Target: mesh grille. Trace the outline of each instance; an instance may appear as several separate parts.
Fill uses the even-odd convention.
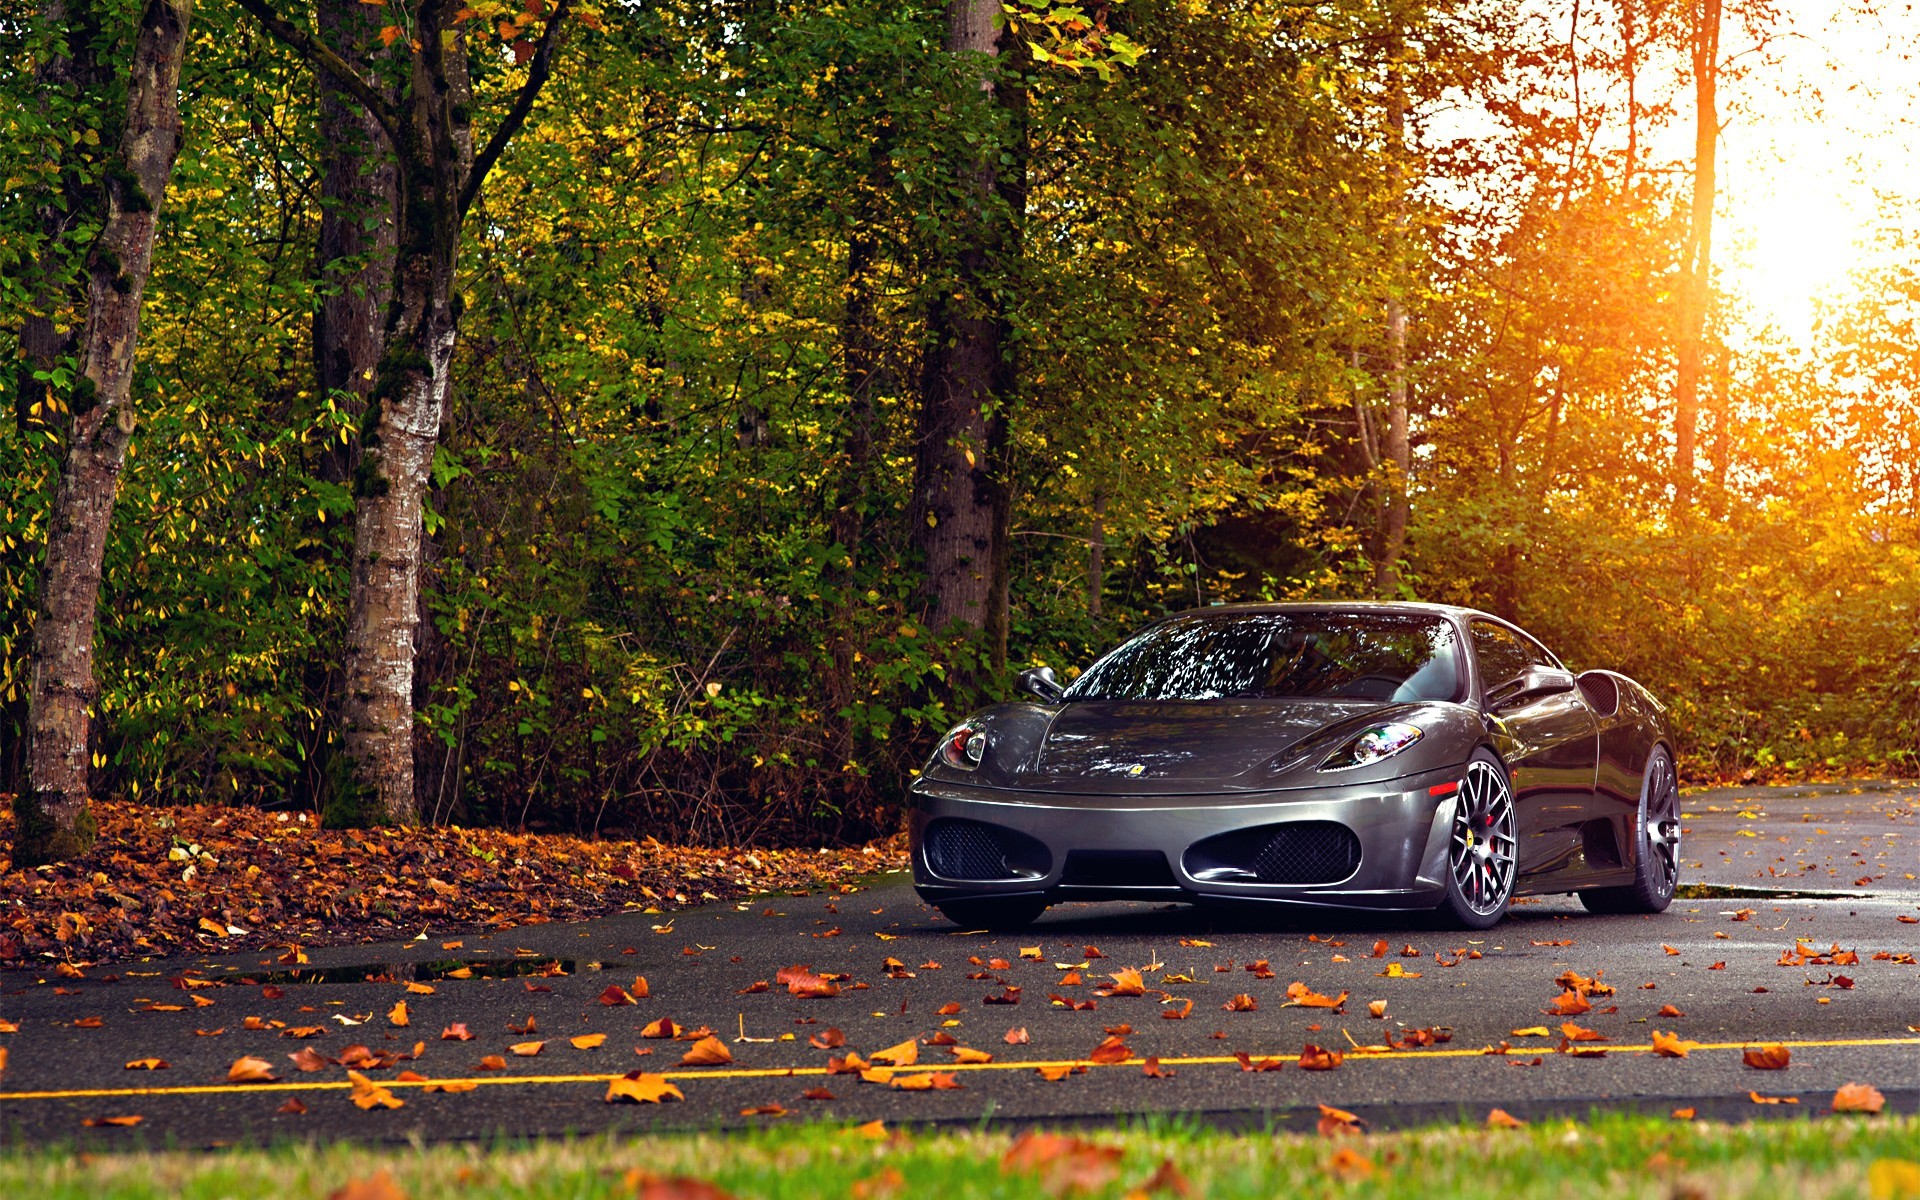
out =
[[[1330,822],[1300,822],[1280,827],[1255,857],[1251,868],[1262,882],[1276,884],[1315,884],[1336,882],[1352,875],[1360,863],[1360,847],[1357,837],[1343,825]]]
[[[928,828],[925,846],[926,859],[935,874],[948,879],[965,880],[996,880],[1014,878],[1017,873],[1010,868],[1003,844],[990,827],[970,821],[944,820],[935,823]]]

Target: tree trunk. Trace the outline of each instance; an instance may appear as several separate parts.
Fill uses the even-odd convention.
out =
[[[107,215],[88,259],[87,317],[81,340],[82,368],[73,388],[67,460],[53,502],[34,638],[28,757],[29,791],[16,801],[15,865],[33,865],[84,853],[95,837],[88,804],[91,720],[97,690],[93,666],[96,613],[106,539],[121,471],[136,422],[131,406],[131,387],[142,300],[150,269],[157,216],[181,142],[178,83],[192,8],[190,0],[148,0],[137,29],[120,144],[106,174]]]
[[[1106,546],[1106,532],[1105,519],[1107,503],[1105,492],[1097,488],[1093,494],[1091,506],[1092,516],[1088,550],[1087,612],[1090,619],[1098,623],[1102,616],[1104,585],[1104,561]]]
[[[954,215],[950,235],[960,246],[928,314],[927,347],[923,363],[911,523],[924,559],[927,622],[938,631],[957,624],[978,632],[989,629],[995,597],[995,494],[988,420],[999,399],[994,389],[1003,369],[1002,324],[989,276],[995,246],[996,157],[981,151],[964,171],[972,187],[964,209]],[[1000,0],[952,0],[948,8],[947,52],[998,57]],[[993,84],[983,71],[978,87],[990,104]]]
[[[420,810],[414,787],[414,668],[420,617],[419,597],[423,502],[450,392],[450,371],[457,330],[455,291],[462,193],[473,159],[467,112],[468,86],[459,43],[443,44],[438,31],[456,27],[445,0],[435,0],[422,8],[419,42],[403,118],[394,303],[387,317],[385,347],[361,426],[361,460],[353,478],[356,503],[342,716],[344,747],[360,804],[384,824],[417,824]]]
[[[364,410],[381,356],[385,318],[392,291],[396,173],[391,149],[377,119],[343,90],[342,81],[323,68],[315,71],[319,94],[318,138],[324,154],[320,193],[321,214],[314,269],[324,294],[312,322],[312,349],[318,397],[342,402],[356,420]],[[359,0],[319,0],[316,7],[318,35],[350,66],[371,78],[379,58],[381,13]],[[330,441],[317,472],[327,482],[344,485],[351,479],[359,448],[352,442]]]
[[[1696,102],[1695,154],[1691,213],[1680,298],[1675,420],[1674,511],[1684,514],[1693,503],[1699,388],[1704,356],[1705,326],[1711,282],[1711,247],[1719,124],[1717,110],[1717,80],[1721,23],[1721,0],[1697,0],[1691,50]]]
[[[1406,125],[1408,101],[1403,74],[1403,42],[1397,33],[1389,42],[1387,110],[1390,188],[1387,262],[1392,273],[1386,309],[1388,368],[1388,419],[1382,451],[1387,474],[1384,490],[1383,521],[1373,589],[1377,598],[1396,598],[1402,587],[1400,563],[1404,555],[1410,506],[1408,488],[1411,467],[1407,367],[1408,318],[1401,291],[1405,284],[1407,167],[1406,160]]]
[[[418,632],[423,500],[451,392],[450,371],[458,324],[457,255],[463,221],[491,168],[525,121],[544,85],[571,0],[559,0],[548,17],[512,106],[483,148],[475,152],[471,127],[471,96],[459,0],[425,0],[413,13],[409,75],[400,99],[390,99],[308,30],[284,20],[265,0],[237,0],[273,37],[295,50],[347,92],[378,125],[395,152],[393,298],[387,312],[379,360],[360,427],[360,460],[352,475],[356,506],[342,705],[343,745],[350,772],[350,806],[366,817],[394,824],[417,824],[420,809],[414,789],[414,667]]]

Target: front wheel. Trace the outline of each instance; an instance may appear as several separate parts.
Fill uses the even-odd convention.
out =
[[[1517,842],[1515,809],[1506,772],[1492,753],[1482,750],[1469,760],[1457,795],[1449,843],[1448,873],[1445,893],[1435,916],[1449,927],[1484,931],[1502,920],[1511,902],[1517,870]]]
[[[1666,911],[1675,895],[1680,859],[1681,833],[1677,778],[1669,752],[1663,747],[1655,747],[1644,774],[1635,827],[1635,874],[1633,883],[1619,887],[1582,890],[1577,894],[1588,911],[1599,914],[1656,913]]]
[[[937,906],[948,919],[965,929],[983,929],[996,932],[1017,930],[1028,926],[1042,914],[1048,906],[1044,899],[1030,897],[970,900],[960,899],[941,902]]]

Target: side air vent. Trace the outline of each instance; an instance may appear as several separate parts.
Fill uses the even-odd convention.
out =
[[[1191,846],[1184,857],[1189,875],[1207,882],[1235,882],[1283,885],[1325,885],[1348,879],[1360,868],[1361,848],[1357,836],[1341,823],[1325,821],[1301,821],[1252,828],[1210,838]]]
[[[1620,699],[1620,692],[1617,680],[1609,672],[1591,671],[1578,676],[1576,682],[1585,701],[1597,716],[1610,717],[1617,711]]]
[[[1028,880],[1044,877],[1050,864],[1048,852],[1040,842],[1016,831],[970,820],[943,817],[928,824],[923,841],[923,852],[927,865],[935,875],[952,880],[983,881]]]

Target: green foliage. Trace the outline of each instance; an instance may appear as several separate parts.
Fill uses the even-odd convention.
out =
[[[500,163],[466,228],[454,399],[427,503],[415,752],[422,811],[434,820],[633,830],[718,841],[855,836],[893,827],[898,793],[938,728],[1008,685],[985,677],[986,646],[927,629],[908,520],[926,317],[969,230],[949,216],[980,202],[1009,231],[979,275],[1007,312],[1012,509],[1010,659],[1073,670],[1144,619],[1214,600],[1362,595],[1371,586],[1383,476],[1366,445],[1385,398],[1384,302],[1394,294],[1413,312],[1414,522],[1406,563],[1414,593],[1516,615],[1579,665],[1625,669],[1674,704],[1689,765],[1729,770],[1908,760],[1920,723],[1911,413],[1889,423],[1881,397],[1912,385],[1911,330],[1885,305],[1850,314],[1812,361],[1783,351],[1743,357],[1704,430],[1702,506],[1669,511],[1670,300],[1683,229],[1664,177],[1566,153],[1584,134],[1552,110],[1558,64],[1507,7],[1093,5],[1017,0],[1004,59],[988,65],[943,54],[943,6],[669,0],[615,12],[566,41],[542,104]],[[141,421],[112,529],[100,628],[98,790],[142,798],[329,805],[329,822],[356,816],[320,699],[338,686],[353,500],[380,482],[322,480],[321,450],[367,437],[366,416],[313,388],[315,113],[309,77],[229,11],[202,12],[183,90],[189,142],[164,202],[133,405]],[[32,203],[3,206],[0,326],[50,308],[33,271],[78,278],[111,132],[68,96],[37,102],[27,70],[56,34],[33,26],[29,52],[0,59],[0,180],[6,196],[76,206],[49,254]],[[83,406],[70,359],[39,367],[5,355],[0,384],[23,402],[0,446],[0,769],[18,779],[36,559],[68,414]],[[1502,132],[1465,150],[1419,130],[1420,114],[1477,103]],[[475,111],[484,127],[521,76],[508,55],[477,60]],[[1017,186],[982,201],[969,165],[986,155]],[[1396,86],[1417,116],[1404,145],[1389,121]],[[1012,103],[982,103],[982,68]],[[1877,286],[1916,299],[1911,271]]]

